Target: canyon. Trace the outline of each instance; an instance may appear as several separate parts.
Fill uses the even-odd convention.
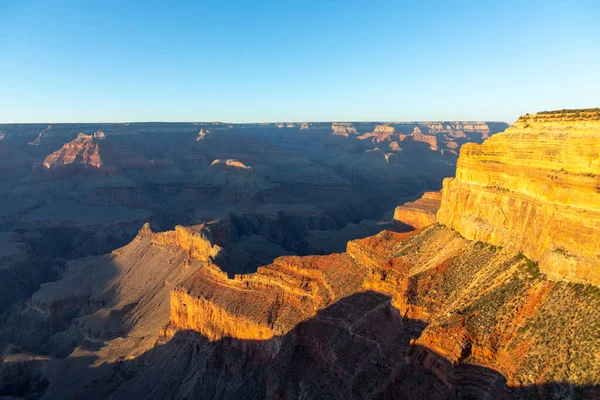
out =
[[[48,270],[41,287],[24,290],[22,299],[7,300],[0,330],[0,395],[29,398],[180,398],[226,399],[569,398],[600,397],[600,234],[600,113],[596,110],[565,110],[523,116],[512,126],[481,122],[379,123],[293,123],[254,125],[206,124],[117,124],[101,126],[0,126],[6,137],[31,156],[3,185],[7,204],[43,189],[41,204],[25,203],[3,219],[2,258],[8,272],[35,253]],[[54,202],[106,212],[112,217],[74,221],[49,206]],[[62,218],[40,222],[49,209]],[[65,245],[77,238],[81,246]],[[43,155],[42,146],[55,149]]]
[[[323,254],[343,250],[348,240],[376,233],[386,226],[379,220],[401,201],[413,199],[423,191],[440,189],[442,178],[453,175],[457,157],[423,147],[412,148],[391,154],[390,142],[375,143],[357,138],[391,126],[396,136],[413,131],[416,127],[445,144],[449,136],[464,136],[460,145],[472,140],[480,142],[486,134],[499,132],[507,126],[502,123],[480,123],[474,131],[467,131],[465,123],[445,122],[447,130],[429,132],[429,123],[344,123],[230,124],[222,123],[27,124],[0,124],[0,232],[6,232],[8,243],[18,243],[21,253],[5,259],[0,270],[0,312],[32,295],[42,282],[54,280],[65,270],[67,260],[107,253],[130,242],[144,223],[149,222],[157,230],[171,230],[177,225],[190,226],[218,220],[232,229],[232,272],[251,272],[274,255],[293,254]],[[336,134],[339,125],[357,134],[345,136]]]

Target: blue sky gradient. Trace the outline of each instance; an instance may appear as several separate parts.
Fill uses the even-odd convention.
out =
[[[523,113],[549,109],[600,107],[600,2],[596,1],[388,1],[111,1],[57,1],[0,0],[0,122],[230,121],[235,122],[306,121],[506,120],[510,123]]]

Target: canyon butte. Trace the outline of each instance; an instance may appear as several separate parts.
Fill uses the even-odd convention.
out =
[[[499,123],[297,123],[254,125],[208,124],[1,125],[2,179],[2,258],[3,312],[0,330],[0,396],[11,398],[203,399],[600,398],[600,109],[550,111],[524,116],[510,127]]]

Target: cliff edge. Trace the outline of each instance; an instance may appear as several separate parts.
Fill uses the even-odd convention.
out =
[[[456,178],[444,179],[442,202],[436,218],[439,222],[455,230],[468,239],[509,247],[521,252],[539,263],[540,270],[552,279],[600,285],[600,182],[600,111],[596,109],[584,110],[564,110],[523,116],[505,132],[495,135],[480,145],[469,143],[462,147],[457,166]]]

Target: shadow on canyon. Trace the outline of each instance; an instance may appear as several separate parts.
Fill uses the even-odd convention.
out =
[[[284,335],[265,340],[249,340],[230,338],[212,341],[193,331],[181,331],[135,358],[127,356],[114,363],[98,363],[98,356],[91,352],[87,355],[56,360],[47,374],[23,373],[12,387],[4,387],[0,395],[20,396],[33,393],[35,398],[43,394],[48,398],[71,398],[158,399],[181,398],[218,399],[291,399],[298,398],[359,399],[370,398],[384,400],[407,398],[449,399],[542,398],[600,398],[600,387],[592,386],[577,387],[561,382],[521,387],[510,387],[500,372],[482,366],[467,364],[454,365],[443,357],[415,344],[415,340],[426,326],[425,322],[403,318],[391,304],[391,297],[368,290],[344,298],[317,313],[315,317],[301,322]],[[29,363],[44,363],[32,359]]]

